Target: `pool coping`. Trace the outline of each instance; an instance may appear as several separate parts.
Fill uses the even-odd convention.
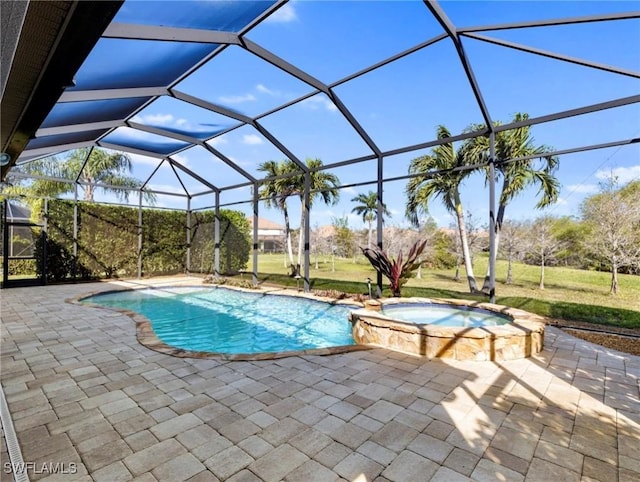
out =
[[[363,304],[357,301],[348,299],[335,299],[289,289],[277,288],[262,288],[250,289],[226,285],[204,284],[180,284],[170,286],[164,285],[156,287],[152,285],[125,287],[85,293],[65,300],[68,303],[82,306],[107,310],[124,314],[134,321],[136,329],[136,339],[142,345],[154,351],[176,357],[204,359],[211,358],[230,361],[241,361],[270,360],[288,357],[312,355],[328,355],[372,349],[372,346],[359,344],[320,348],[276,352],[246,353],[235,354],[187,350],[167,344],[156,335],[148,318],[140,313],[127,309],[103,306],[95,303],[83,302],[82,300],[93,296],[116,292],[133,291],[141,289],[168,289],[177,287],[184,288],[227,289],[245,292],[304,298],[336,305],[340,304],[363,307]]]

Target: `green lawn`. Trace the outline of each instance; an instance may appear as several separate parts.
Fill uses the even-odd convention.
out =
[[[515,263],[513,271],[513,284],[505,285],[507,263],[500,260],[497,265],[497,278],[496,294],[498,303],[521,308],[538,314],[555,318],[640,329],[640,276],[620,275],[618,295],[609,295],[610,273],[579,270],[561,267],[549,267],[545,269],[545,290],[538,289],[539,267]],[[350,259],[336,259],[334,272],[330,258],[318,258],[318,269],[312,256],[310,275],[313,289],[332,289],[352,293],[367,293],[366,278],[370,277],[375,281],[375,272],[364,258]],[[466,281],[453,282],[454,270],[423,270],[421,279],[411,279],[403,289],[403,296],[417,296],[483,299],[483,297],[469,295]],[[296,286],[296,280],[288,278],[283,255],[262,254],[258,257],[260,283]],[[479,256],[474,265],[476,278],[481,286],[487,264],[487,256]],[[464,281],[464,269],[460,273]],[[252,270],[251,259],[248,270]],[[390,293],[385,289],[385,297]],[[389,287],[385,279],[384,286]]]

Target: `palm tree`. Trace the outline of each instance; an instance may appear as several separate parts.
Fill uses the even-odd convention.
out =
[[[476,281],[474,276],[466,230],[464,211],[459,190],[461,184],[464,178],[471,171],[458,171],[452,170],[457,166],[465,164],[462,149],[456,152],[452,143],[446,143],[434,148],[430,154],[412,160],[409,169],[409,174],[426,174],[426,176],[413,177],[409,181],[406,188],[407,201],[406,210],[406,216],[414,226],[419,226],[419,213],[428,213],[428,202],[435,197],[440,197],[446,209],[455,215],[457,224],[470,291],[473,293],[477,291]],[[445,126],[441,125],[437,129],[437,139],[444,139],[452,136]],[[437,170],[445,170],[432,176],[428,173]]]
[[[304,226],[307,221],[304,196],[305,174],[293,161],[287,159],[279,162],[267,161],[261,164],[258,169],[267,173],[269,177],[278,177],[280,178],[267,180],[263,185],[260,192],[260,196],[266,198],[266,205],[282,210],[285,217],[285,229],[290,260],[293,275],[299,274],[299,268],[301,264],[304,238],[303,239]],[[319,170],[323,164],[321,160],[308,158],[305,163],[310,172],[310,193],[308,210],[310,210],[316,198],[321,197],[325,204],[336,204],[339,198],[339,180],[336,175]],[[294,195],[298,195],[302,206],[300,228],[297,265],[294,265],[291,243],[291,234],[288,211],[286,201],[288,197]]]
[[[56,156],[52,156],[24,163],[18,170],[25,174],[36,177],[32,180],[25,180],[4,191],[11,195],[20,194],[31,197],[57,197],[63,194],[74,192],[75,187],[73,182],[56,181],[55,178],[70,181],[78,179],[84,192],[84,200],[93,201],[96,187],[115,195],[121,200],[128,201],[130,190],[138,188],[142,185],[141,181],[128,175],[132,168],[131,158],[126,154],[118,152],[109,153],[103,149],[93,148],[87,160],[88,148],[82,148],[74,151],[68,159],[61,159]],[[145,198],[151,203],[155,202],[155,195],[145,192]],[[95,183],[104,185],[95,187]]]
[[[372,247],[372,237],[373,223],[377,218],[377,209],[378,199],[377,195],[374,191],[370,191],[366,194],[359,194],[355,197],[351,199],[351,202],[358,202],[360,204],[353,208],[352,212],[362,216],[362,221],[368,223],[368,247]],[[387,209],[386,204],[382,203],[382,208],[383,214],[390,217],[391,213]]]
[[[105,186],[99,186],[103,191],[114,194],[121,200],[128,201],[130,190],[141,186],[141,182],[135,178],[126,175],[132,171],[132,165],[131,158],[126,154],[118,152],[109,153],[101,149],[93,149],[85,164],[87,149],[78,149],[65,163],[65,169],[74,177],[79,174],[78,180],[88,184],[81,184],[84,192],[83,199],[89,201],[93,201],[95,192],[96,184],[101,184]]]
[[[316,198],[320,197],[326,205],[335,205],[339,199],[339,179],[336,175],[320,170],[323,164],[321,160],[317,158],[313,159],[307,157],[305,164],[310,171],[310,187],[309,204],[308,209],[305,209],[304,191],[305,179],[304,172],[298,175],[290,178],[292,188],[298,194],[301,204],[301,215],[299,241],[298,251],[297,270],[300,269],[302,259],[303,243],[304,238],[303,233],[307,221],[306,216],[306,210],[310,211]],[[289,160],[292,169],[297,168],[293,162]]]
[[[265,205],[282,211],[284,216],[285,224],[285,235],[287,250],[289,257],[290,265],[294,267],[294,262],[292,248],[290,221],[287,204],[287,198],[294,193],[288,184],[288,180],[281,177],[291,170],[291,164],[287,161],[274,161],[270,160],[260,164],[258,170],[266,173],[267,180],[263,183],[259,191],[259,196],[265,199]]]
[[[556,156],[545,155],[554,149],[544,145],[536,146],[530,131],[530,125],[497,133],[495,137],[495,165],[497,178],[502,178],[502,186],[500,195],[495,227],[495,244],[494,257],[498,250],[503,222],[507,205],[518,195],[530,186],[538,186],[538,192],[541,196],[535,207],[539,209],[546,207],[556,202],[560,191],[559,181],[553,176],[559,165],[559,160]],[[464,148],[466,158],[472,163],[486,163],[490,156],[490,148],[489,137],[478,137],[467,142]],[[527,113],[516,113],[512,122],[520,122],[529,118]],[[483,286],[483,290],[490,289],[489,274],[488,269]],[[528,156],[536,156],[528,159],[511,162],[504,162]],[[468,129],[475,130],[484,128],[484,126],[472,126]],[[489,169],[487,168],[486,173],[488,182]]]

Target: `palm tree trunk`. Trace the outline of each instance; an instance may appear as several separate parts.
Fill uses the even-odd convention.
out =
[[[545,258],[544,253],[541,253],[541,267],[540,276],[539,287],[540,291],[545,289],[544,284],[545,275],[544,271],[545,265]]]
[[[368,248],[371,248],[372,236],[372,220],[369,220],[368,223],[369,227],[368,232]]]
[[[302,204],[301,220],[300,222],[299,235],[298,246],[297,261],[296,274],[300,276],[300,272],[302,260],[302,252],[304,244],[304,240],[305,224],[306,221],[305,216],[305,207],[303,202]]]
[[[512,284],[512,260],[513,256],[511,250],[509,250],[508,259],[508,266],[506,280],[506,284]]]
[[[457,199],[456,214],[459,232],[462,248],[463,257],[465,265],[470,292],[473,293],[477,292],[477,286],[473,270],[468,242],[463,208],[461,202]]]
[[[611,283],[610,294],[614,294],[614,295],[618,293],[618,280],[617,271],[618,267],[617,265],[617,261],[614,256],[612,263],[612,278]]]
[[[500,235],[505,213],[506,205],[500,203],[498,210],[496,219],[495,230],[495,246],[493,259],[490,258],[485,277],[483,284],[483,291],[488,291],[491,289],[490,282],[490,270],[493,260],[493,264],[495,267],[495,262],[497,257],[497,253],[499,248],[500,239]],[[506,182],[503,186],[503,191],[507,187]]]
[[[294,261],[293,256],[292,246],[291,233],[289,215],[286,206],[283,209],[285,221],[285,227],[286,239],[287,249],[289,257],[290,265],[293,265]]]

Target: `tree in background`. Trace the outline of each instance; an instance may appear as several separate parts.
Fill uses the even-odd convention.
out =
[[[258,171],[267,172],[267,180],[261,185],[260,196],[265,198],[265,204],[283,211],[285,218],[285,229],[287,233],[287,241],[292,270],[292,276],[300,275],[300,267],[302,258],[305,222],[307,222],[304,196],[305,180],[305,173],[292,161],[288,159],[279,162],[267,161],[259,165]],[[315,200],[319,197],[327,204],[336,204],[339,198],[339,180],[336,175],[320,170],[323,164],[321,160],[308,158],[305,162],[307,167],[310,171],[310,192],[308,209],[310,212]],[[297,264],[294,266],[291,244],[291,234],[286,199],[294,194],[298,196],[302,205],[301,214]]]
[[[593,265],[589,263],[589,253],[585,250],[584,241],[588,234],[589,229],[586,223],[573,217],[568,216],[556,217],[553,227],[553,233],[556,238],[562,242],[561,248],[556,255],[559,264],[584,269],[591,268]]]
[[[606,264],[611,272],[610,294],[617,294],[619,289],[618,282],[618,269],[625,267],[640,266],[640,181],[634,181],[620,189],[616,177],[612,177],[600,185],[600,192],[587,198],[581,206],[582,217],[589,227],[589,234],[585,241],[585,245],[592,256]]]
[[[20,181],[4,191],[9,195],[23,195],[29,197],[55,197],[74,192],[75,186],[74,182],[66,182],[56,181],[50,178],[57,178],[75,181],[77,178],[84,193],[82,198],[87,201],[94,201],[95,190],[99,189],[107,193],[115,195],[120,201],[128,201],[131,191],[141,187],[143,182],[129,175],[132,169],[131,159],[127,154],[119,152],[109,152],[103,149],[94,148],[89,152],[88,147],[74,150],[69,158],[64,159],[54,156],[28,162],[21,165],[18,171],[28,175],[40,177],[35,179]],[[145,192],[145,198],[149,203],[154,203],[156,198],[152,193]]]
[[[507,221],[503,223],[502,230],[502,241],[500,247],[501,252],[506,258],[508,263],[505,284],[512,284],[513,280],[513,260],[520,259],[525,250],[524,242],[526,238],[525,227],[522,222],[512,221]]]
[[[470,171],[452,170],[457,167],[466,164],[463,149],[456,151],[452,143],[446,143],[432,149],[431,154],[416,158],[411,161],[409,169],[409,175],[423,174],[425,175],[410,178],[405,190],[407,197],[406,216],[414,226],[418,225],[419,215],[428,213],[428,203],[435,197],[440,197],[446,209],[455,215],[469,287],[472,293],[477,291],[477,287],[469,250],[463,206],[459,191],[461,183]],[[442,125],[437,128],[437,139],[443,139],[451,137],[450,132]],[[428,175],[433,170],[445,170],[435,175]]]
[[[283,212],[285,224],[285,233],[286,247],[289,258],[290,266],[294,266],[294,259],[293,257],[290,221],[287,203],[287,198],[294,193],[290,185],[281,176],[288,174],[291,167],[290,161],[274,161],[270,160],[264,162],[259,165],[258,170],[265,173],[266,180],[264,181],[259,189],[259,196],[264,199],[265,207],[274,208]]]
[[[556,219],[550,216],[542,216],[527,225],[526,247],[526,252],[531,261],[536,262],[540,267],[539,290],[545,290],[545,266],[554,263],[556,254],[563,248],[563,242],[555,236],[553,230]]]
[[[559,181],[553,176],[558,167],[559,161],[557,157],[547,155],[553,149],[543,145],[536,146],[529,125],[517,128],[497,133],[495,137],[495,164],[497,179],[502,178],[502,183],[495,226],[495,236],[496,254],[499,247],[501,233],[507,205],[528,187],[535,186],[541,195],[535,207],[539,209],[555,203],[559,194]],[[466,142],[463,147],[464,158],[473,163],[480,164],[488,162],[490,158],[490,141],[488,137],[477,137]],[[525,113],[517,113],[512,120],[513,123],[524,121],[530,117]],[[471,131],[485,129],[485,125],[473,125],[467,128]],[[487,272],[483,286],[483,290],[489,289],[489,270]],[[535,156],[529,159],[513,160],[529,156]],[[488,182],[489,170],[487,166],[486,173]],[[501,124],[497,121],[496,126]]]
[[[378,200],[377,193],[373,191],[370,191],[366,194],[359,194],[350,200],[354,202],[360,203],[352,209],[352,212],[362,216],[362,221],[368,224],[368,247],[372,247],[372,241],[373,221],[377,220]],[[390,217],[391,214],[387,208],[386,204],[382,203],[382,211],[384,216]]]
[[[339,256],[344,258],[348,258],[353,256],[355,250],[354,235],[353,231],[350,229],[347,216],[335,217],[332,220],[332,225],[334,233],[333,236],[333,252]]]

